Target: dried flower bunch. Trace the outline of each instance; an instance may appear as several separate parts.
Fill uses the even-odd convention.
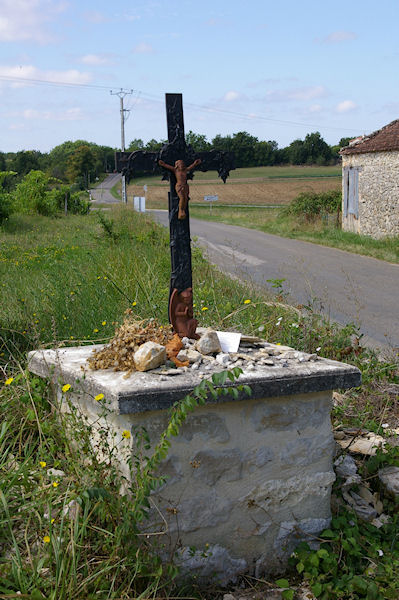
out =
[[[116,329],[115,334],[108,345],[97,351],[88,360],[89,367],[94,370],[112,368],[116,371],[127,371],[129,375],[131,371],[135,371],[134,358],[134,354],[143,343],[151,341],[164,345],[173,337],[171,326],[161,326],[155,319],[139,320],[132,316],[132,312],[130,309],[126,311],[127,315],[120,327]]]

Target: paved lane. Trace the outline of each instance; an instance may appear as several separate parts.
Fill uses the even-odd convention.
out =
[[[281,237],[250,229],[194,219],[190,219],[191,233],[206,250],[211,261],[232,275],[271,289],[267,279],[287,279],[283,286],[295,303],[306,304],[314,300],[317,309],[342,324],[353,321],[360,325],[362,331],[365,335],[364,342],[374,346],[399,347],[399,265],[311,243]],[[156,219],[164,225],[168,222],[168,211],[152,211]]]
[[[96,187],[90,190],[93,203],[99,202],[104,203],[117,203],[122,201],[118,200],[111,194],[110,190],[121,178],[121,173],[112,173],[107,176],[107,178]]]

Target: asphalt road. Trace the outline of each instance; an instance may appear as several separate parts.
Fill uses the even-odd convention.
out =
[[[107,178],[96,187],[90,190],[91,194],[91,198],[93,203],[99,202],[102,203],[117,203],[122,201],[116,199],[110,192],[111,188],[121,179],[121,173],[112,173],[107,176]]]
[[[378,347],[399,348],[399,265],[311,243],[281,237],[246,228],[190,218],[191,236],[197,237],[199,244],[206,249],[209,259],[223,271],[241,279],[272,289],[268,279],[285,279],[283,286],[293,302],[303,304],[314,302],[315,309],[330,316],[334,320],[342,324],[356,322],[364,336],[362,343]],[[153,210],[154,217],[165,226],[168,222],[168,211]]]

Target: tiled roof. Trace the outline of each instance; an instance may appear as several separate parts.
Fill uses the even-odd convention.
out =
[[[354,154],[385,151],[399,150],[399,119],[368,135],[358,138],[340,151],[342,155]]]

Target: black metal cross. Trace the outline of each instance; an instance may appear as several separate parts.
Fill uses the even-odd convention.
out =
[[[231,153],[214,150],[206,152],[195,153],[192,147],[185,142],[182,98],[182,94],[166,94],[166,106],[168,137],[168,141],[158,153],[142,151],[116,153],[116,170],[125,174],[128,180],[136,173],[155,173],[160,171],[159,160],[173,167],[177,161],[183,161],[186,166],[192,165],[198,158],[202,162],[194,168],[202,171],[217,170],[224,183],[230,170],[234,169],[233,158]],[[176,333],[181,336],[196,337],[195,330],[198,322],[193,316],[192,274],[189,213],[188,204],[185,218],[178,218],[179,212],[179,199],[176,189],[176,177],[173,168],[163,169],[163,179],[168,178],[170,182],[169,201],[170,246],[171,254],[171,274],[169,304],[169,319]],[[187,179],[192,179],[193,175],[192,171],[187,174]]]

